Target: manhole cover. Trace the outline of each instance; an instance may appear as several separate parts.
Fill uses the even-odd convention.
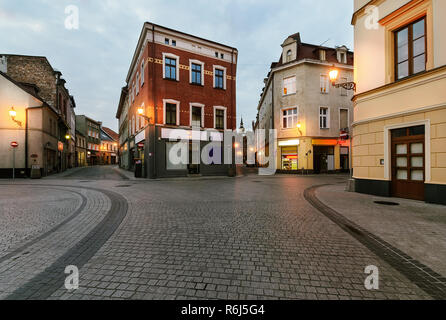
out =
[[[393,206],[398,206],[399,204],[400,203],[385,201],[374,201],[374,203],[382,205]]]

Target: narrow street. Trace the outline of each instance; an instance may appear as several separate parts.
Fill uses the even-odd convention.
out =
[[[252,174],[243,177],[207,179],[126,180],[114,166],[75,169],[64,177],[60,176],[39,180],[0,181],[1,230],[0,265],[0,299],[274,299],[432,299],[429,294],[309,203],[304,196],[304,190],[317,185],[346,183],[347,175],[298,176],[294,175],[260,176]],[[76,265],[79,269],[80,281],[78,290],[67,291],[64,286],[66,265]],[[363,270],[369,265],[378,266],[380,274],[379,290],[367,290],[364,285],[366,275]]]

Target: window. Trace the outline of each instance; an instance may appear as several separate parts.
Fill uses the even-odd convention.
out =
[[[167,38],[165,38],[165,44],[168,45],[170,44],[170,40]]]
[[[222,52],[220,55],[221,60],[222,59],[224,59],[224,54]]]
[[[144,61],[142,61],[141,66],[141,72],[140,70],[141,74],[140,83],[141,87],[143,86],[145,79]]]
[[[176,40],[172,40],[172,46],[176,46]]]
[[[292,52],[293,51],[289,50],[287,52],[286,58],[286,62],[290,62],[291,60]]]
[[[225,71],[220,69],[215,69],[214,72],[214,83],[215,81],[214,87],[217,88],[224,89],[224,75]]]
[[[176,59],[175,59],[167,57],[165,59],[165,78],[168,79],[176,80],[176,71],[177,63]]]
[[[329,128],[329,109],[326,107],[320,107],[320,127],[321,129],[325,129]]]
[[[192,63],[191,68],[191,83],[201,85],[202,83],[202,65],[200,64]]]
[[[203,127],[203,111],[201,106],[191,106],[191,126],[194,127]]]
[[[298,112],[297,108],[289,108],[291,109],[287,109],[283,110],[282,117],[283,128],[286,129],[297,128],[298,120]]]
[[[320,78],[320,89],[321,93],[328,93],[329,91],[329,79],[327,75],[321,75]]]
[[[425,18],[422,19],[403,28],[395,32],[395,51],[396,67],[395,76],[397,80],[401,79],[426,70],[426,45],[425,22]]]
[[[224,130],[226,130],[226,108],[224,107],[214,107],[214,125],[215,129]]]
[[[136,95],[140,94],[139,93],[139,82],[140,84],[139,77],[139,71],[136,76],[136,87],[135,85],[136,91]]]
[[[218,58],[218,52],[215,52],[215,57]]]
[[[326,61],[326,51],[321,49],[320,51],[319,49],[319,59],[322,61]]]
[[[296,92],[296,78],[294,75],[293,77],[285,78],[283,81],[283,87],[284,87],[283,91],[283,95],[288,95],[297,93]]]
[[[340,128],[341,130],[346,129],[349,127],[349,110],[347,109],[340,109]]]
[[[165,120],[165,124],[170,125],[176,125],[177,123],[177,105],[172,103],[166,103],[165,109],[165,113],[166,117]]]

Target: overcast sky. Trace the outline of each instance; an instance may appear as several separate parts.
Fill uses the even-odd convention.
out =
[[[260,93],[271,62],[279,59],[281,52],[280,44],[291,34],[300,32],[303,42],[332,46],[344,44],[353,49],[353,29],[350,23],[353,10],[353,0],[267,0],[80,0],[0,0],[0,53],[46,56],[53,67],[61,71],[67,82],[67,86],[77,103],[76,114],[85,114],[104,123],[104,125],[116,130],[118,126],[115,117],[121,87],[125,85],[125,78],[144,22],[147,21],[236,47],[239,51],[237,86],[237,107],[238,123],[242,115],[246,127],[251,127],[251,121],[255,119]],[[76,5],[79,9],[79,30],[69,30],[65,29],[65,8],[69,5]]]

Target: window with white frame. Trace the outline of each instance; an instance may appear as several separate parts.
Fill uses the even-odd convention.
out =
[[[180,123],[180,103],[179,101],[171,100],[165,100],[167,99],[163,100],[163,112],[164,124],[169,125],[179,125]]]
[[[192,103],[190,105],[190,125],[193,127],[204,127],[204,104]]]
[[[163,53],[163,78],[166,79],[174,80],[179,81],[179,57],[175,55],[171,54]]]
[[[293,51],[289,50],[287,52],[286,58],[286,62],[290,62],[292,57],[292,52]]]
[[[322,49],[320,50],[319,51],[319,57],[321,61],[326,61],[326,51]]]
[[[323,129],[327,129],[329,128],[330,118],[330,112],[328,107],[320,107],[320,118],[319,116],[320,122],[320,128]]]
[[[293,77],[289,77],[284,79],[283,82],[283,95],[288,95],[297,93],[296,92],[296,78],[294,75]]]
[[[135,117],[133,114],[132,121],[132,135],[136,134],[135,133]]]
[[[292,108],[287,108],[282,110],[282,126],[285,130],[286,129],[296,128],[298,123],[298,109],[299,108],[296,107]]]
[[[214,75],[214,88],[225,89],[226,89],[226,68],[219,66],[215,66],[213,67]]]
[[[214,128],[220,130],[226,130],[227,127],[226,116],[227,118],[226,109],[227,111],[226,107],[221,107],[218,106],[214,107]]]
[[[136,84],[135,82],[136,86],[135,86],[136,88],[136,95],[140,94],[139,93],[139,71],[136,76]]]
[[[340,108],[339,111],[339,116],[340,128],[341,130],[350,128],[349,127],[349,110],[344,108]]]
[[[204,63],[200,61],[196,60],[190,60],[190,83],[194,84],[203,85],[204,85]]]
[[[320,92],[324,94],[329,93],[329,79],[328,75],[324,74],[320,75]]]

